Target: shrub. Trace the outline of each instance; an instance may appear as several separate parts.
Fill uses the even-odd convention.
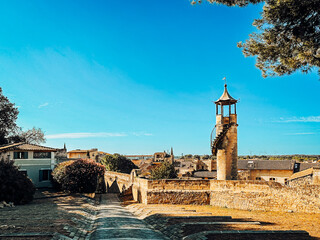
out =
[[[10,161],[1,159],[0,162],[0,201],[12,202],[15,204],[24,204],[29,202],[33,200],[33,196],[35,192],[35,188],[32,182],[24,173],[20,172],[18,167],[14,165],[14,161],[10,160]]]
[[[200,155],[194,155],[193,158],[199,160],[200,160]]]
[[[137,169],[138,167],[129,159],[119,154],[114,154],[112,155],[108,155],[104,156],[101,160],[101,163],[105,166],[107,171],[112,171],[124,173],[131,173],[132,169]]]
[[[177,173],[174,167],[174,165],[169,162],[165,161],[158,166],[152,170],[151,171],[151,179],[170,179],[177,178]]]
[[[52,183],[54,188],[58,190],[62,190],[62,184],[66,175],[65,173],[65,169],[66,167],[74,162],[73,160],[69,161],[66,161],[59,164],[55,167],[52,173]]]
[[[61,190],[73,192],[86,193],[91,193],[96,191],[98,183],[98,179],[104,175],[105,170],[104,166],[91,160],[83,160],[81,159],[79,160],[63,162],[56,167],[52,173],[53,179],[56,185],[58,185]]]

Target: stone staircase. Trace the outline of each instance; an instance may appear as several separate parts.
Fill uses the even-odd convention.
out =
[[[230,128],[231,126],[235,125],[235,123],[232,123],[228,124],[224,124],[223,127],[222,131],[213,139],[215,140],[211,140],[211,150],[213,155],[215,155],[217,154],[217,150],[222,148],[222,145],[223,139],[226,134]]]

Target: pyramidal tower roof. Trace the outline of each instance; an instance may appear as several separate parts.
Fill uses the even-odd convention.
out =
[[[221,97],[216,101],[215,102],[216,104],[225,105],[233,104],[238,102],[237,100],[232,97],[231,96],[228,92],[227,88],[227,84],[225,84],[224,87],[224,91]]]

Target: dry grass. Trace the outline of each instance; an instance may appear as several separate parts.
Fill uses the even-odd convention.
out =
[[[266,224],[263,224],[250,227],[262,230],[303,230],[309,232],[310,236],[320,238],[320,214],[306,213],[297,213],[275,212],[253,211],[238,210],[234,209],[220,208],[212,206],[183,206],[187,209],[193,209],[197,211],[211,212],[213,215],[222,216],[230,216],[233,218],[247,218],[253,221],[258,221]],[[241,229],[241,226],[238,228]]]

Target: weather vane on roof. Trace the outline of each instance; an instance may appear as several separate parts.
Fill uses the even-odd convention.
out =
[[[222,80],[226,81],[225,82],[225,86],[227,84],[226,77],[225,76]]]

